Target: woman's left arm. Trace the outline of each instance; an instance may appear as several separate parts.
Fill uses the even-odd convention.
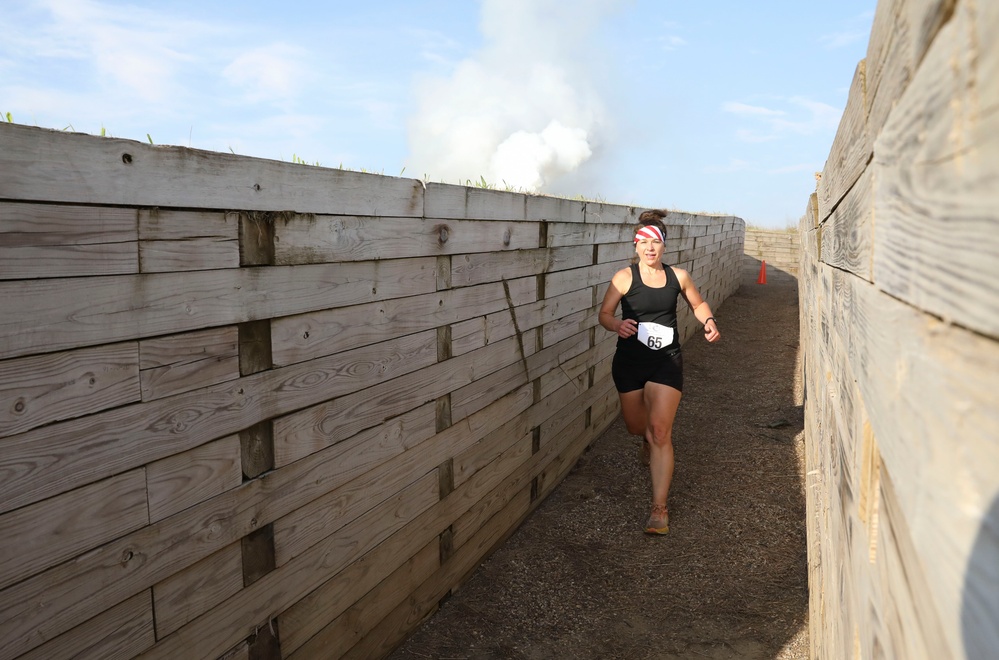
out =
[[[720,332],[709,305],[704,301],[687,271],[679,268],[674,268],[681,289],[681,293],[694,314],[696,319],[704,325],[705,339],[710,342],[714,342],[720,339]]]

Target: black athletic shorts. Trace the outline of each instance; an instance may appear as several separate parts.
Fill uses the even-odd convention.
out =
[[[682,354],[680,350],[676,350],[671,354],[666,354],[661,357],[654,351],[649,351],[653,356],[634,355],[627,352],[617,351],[613,359],[612,368],[612,376],[616,387],[619,393],[623,393],[643,389],[647,381],[666,385],[682,392],[683,380],[683,369]]]

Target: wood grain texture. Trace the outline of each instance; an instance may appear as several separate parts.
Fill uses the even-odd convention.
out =
[[[817,184],[818,212],[819,221],[825,221],[864,171],[873,151],[873,137],[868,134],[867,125],[867,108],[866,61],[862,60],[857,65],[848,95],[847,102],[821,176]]]
[[[510,301],[518,306],[537,301],[537,285],[535,277],[527,277],[508,282],[506,288],[500,282],[384,301],[275,319],[271,324],[274,360],[276,365],[287,365],[395,338],[409,333],[423,331],[463,321],[472,317],[507,309]],[[511,294],[508,302],[507,291]]]
[[[433,292],[436,288],[434,258],[346,264],[224,270],[11,282],[0,282],[0,298],[5,300],[9,313],[0,318],[0,358],[173,333],[356,304],[375,300]]]
[[[10,173],[0,183],[0,198],[24,201],[40,201],[133,206],[217,209],[245,209],[323,213],[335,208],[337,212],[364,215],[423,216],[424,186],[415,180],[273,161],[180,147],[154,146],[134,141],[86,135],[5,123],[0,126],[0,170]],[[162,172],[171,172],[169,179],[163,178]]]
[[[135,209],[31,204],[0,201],[0,280],[125,274],[138,272],[137,224]]]
[[[102,613],[62,635],[48,641],[25,655],[20,656],[20,660],[130,660],[154,643],[153,609],[150,594],[147,590]]]
[[[150,463],[146,467],[149,513],[150,521],[155,522],[228,490],[239,486],[242,482],[240,467],[240,443],[238,435],[231,435],[184,452]]]
[[[139,255],[140,271],[144,273],[159,273],[234,268],[240,266],[239,247],[238,241],[210,237],[204,238],[199,237],[184,240],[166,241],[139,241]]]
[[[875,163],[875,254],[873,276],[878,287],[895,297],[977,332],[999,339],[999,239],[999,187],[995,186],[999,171],[999,117],[983,109],[999,100],[998,93],[987,91],[999,70],[999,52],[967,37],[978,29],[983,38],[999,29],[996,14],[973,16],[962,7],[940,32],[877,140]]]
[[[868,281],[872,280],[872,269],[874,234],[874,197],[872,191],[872,174],[866,170],[822,226],[821,257],[822,262],[852,273]]]
[[[436,363],[436,332],[428,331],[302,364],[258,373],[238,380],[155,401],[126,406],[75,420],[57,423],[6,439],[0,461],[0,509],[7,510],[49,497],[100,478],[179,453],[278,416],[381,383],[391,382],[394,377],[414,372]],[[464,377],[471,378],[476,368],[469,366]]]
[[[251,633],[256,622],[268,620],[309,592],[315,580],[334,575],[400,529],[436,502],[437,475],[429,475],[383,503],[315,546],[298,561],[273,571],[202,616],[161,640],[141,657],[145,660],[178,658],[196,652],[204,657],[215,657]]]
[[[139,400],[139,360],[137,344],[129,342],[46,355],[33,356],[0,361],[0,437],[14,435],[55,421],[74,418],[130,403]]]
[[[514,221],[527,220],[527,195],[517,194],[472,187],[433,183],[427,183],[423,216],[427,218]],[[468,182],[470,186],[475,182]]]
[[[378,585],[358,598],[355,603],[340,614],[293,654],[284,656],[291,660],[296,658],[300,660],[319,657],[331,660],[339,658],[360,641],[387,615],[406,599],[440,566],[437,543],[429,543]],[[282,653],[288,652],[282,635]]]
[[[235,594],[243,588],[243,581],[240,542],[229,545],[202,560],[156,584],[152,590],[156,613],[156,638],[163,638]]]
[[[549,272],[590,265],[592,261],[592,248],[588,246],[569,246],[571,247],[492,253],[474,253],[455,256],[452,261],[451,284],[456,287],[508,280]]]
[[[139,359],[142,399],[147,401],[225,382],[239,377],[238,329],[235,325],[143,340],[139,342]]]
[[[488,253],[539,248],[539,229],[537,223],[519,222],[476,221],[456,219],[370,217],[319,215],[295,215],[275,225],[275,258],[278,265],[338,262],[481,252]]]
[[[146,504],[146,488],[144,470],[140,468],[15,511],[0,516],[0,589],[27,578],[47,568],[96,546],[140,528],[149,522]]]

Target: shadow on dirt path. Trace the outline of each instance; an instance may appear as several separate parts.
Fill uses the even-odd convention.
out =
[[[671,532],[665,537],[648,537],[640,531],[648,512],[650,478],[638,458],[638,442],[618,419],[584,454],[566,479],[391,658],[534,658],[808,658],[807,577],[802,435],[803,417],[797,386],[798,307],[796,280],[783,273],[773,271],[768,285],[745,284],[716,311],[723,339],[711,346],[695,335],[684,347],[685,389],[674,430],[677,468],[670,496]]]

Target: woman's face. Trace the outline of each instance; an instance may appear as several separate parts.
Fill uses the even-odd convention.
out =
[[[657,238],[640,237],[640,239],[636,244],[636,253],[641,263],[651,266],[655,266],[659,264],[662,258],[664,251],[664,243]]]

